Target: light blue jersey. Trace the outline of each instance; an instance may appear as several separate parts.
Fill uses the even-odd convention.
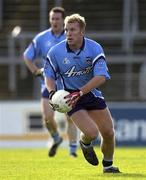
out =
[[[65,35],[64,30],[59,36],[55,36],[50,27],[50,29],[44,31],[35,36],[31,43],[25,51],[24,53],[24,57],[33,62],[36,61],[37,58],[41,58],[42,62],[41,61],[41,66],[44,67],[44,64],[46,60],[47,53],[51,47],[52,47],[60,42],[65,39]],[[44,82],[45,81],[41,80],[41,90],[43,91],[45,87],[44,84]]]
[[[84,40],[82,46],[80,50],[76,52],[73,52],[69,47],[66,40],[51,48],[47,55],[47,59],[44,72],[46,77],[50,77],[54,79],[56,79],[58,75],[56,74],[60,74],[61,78],[61,83],[62,87],[57,88],[60,89],[66,89],[74,90],[78,89],[83,86],[95,76],[105,76],[106,79],[109,79],[110,77],[107,66],[104,53],[102,48],[99,44],[94,41],[90,39],[84,38]],[[96,96],[103,98],[101,91],[94,89],[93,88],[92,93]]]

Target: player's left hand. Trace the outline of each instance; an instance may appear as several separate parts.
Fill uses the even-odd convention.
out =
[[[79,99],[83,94],[83,92],[79,90],[77,90],[64,97],[66,100],[67,98],[67,104],[70,106],[74,107],[77,102]]]
[[[44,72],[44,68],[39,68],[41,69],[37,69],[34,73],[35,76],[38,77],[42,77],[40,78],[44,79],[43,72]]]

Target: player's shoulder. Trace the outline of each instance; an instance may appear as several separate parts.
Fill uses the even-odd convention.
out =
[[[34,38],[34,40],[39,41],[41,39],[42,39],[47,36],[50,36],[51,32],[51,29],[47,29],[47,30],[42,31],[37,34]]]
[[[99,52],[97,53],[103,52],[103,47],[100,45],[102,44],[100,44],[94,40],[87,38],[85,38],[86,46],[87,49],[92,51],[96,53]]]
[[[59,49],[61,51],[66,48],[66,39],[62,41],[55,45],[50,49],[51,51],[55,51]]]
[[[96,42],[96,41],[89,38],[85,38],[85,42],[89,45],[96,46],[101,46],[100,43]]]

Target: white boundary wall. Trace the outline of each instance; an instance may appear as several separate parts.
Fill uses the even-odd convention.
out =
[[[0,102],[0,135],[21,135],[26,134],[31,132],[31,130],[29,127],[29,116],[33,114],[34,115],[36,114],[41,116],[40,102],[38,101],[2,101],[4,102]],[[63,120],[65,123],[65,118],[64,114],[55,112],[57,113],[54,115],[56,116],[56,120],[61,123],[62,123],[62,129],[59,130],[64,131],[66,127],[63,127],[67,125],[63,125]],[[47,132],[44,127],[40,130],[36,130],[34,131],[43,132]]]
[[[6,135],[10,134],[21,135],[27,132],[28,131],[27,126],[27,116],[29,112],[36,112],[36,113],[40,112],[40,106],[39,101],[18,101],[20,102],[14,101],[7,101],[5,102],[0,102],[0,135]]]
[[[1,101],[0,104],[0,142],[4,142],[4,140],[8,141],[9,140],[14,140],[14,139],[10,137],[19,137],[27,135],[40,133],[41,135],[45,135],[46,139],[44,139],[37,138],[39,139],[41,143],[42,141],[43,140],[47,141],[48,135],[47,130],[43,127],[39,129],[31,128],[30,125],[31,120],[30,119],[30,115],[39,115],[39,119],[41,116],[40,107],[40,102],[38,101]],[[126,103],[120,102],[118,103],[109,103],[109,106],[111,110],[115,123],[116,137],[118,146],[119,145],[127,145],[142,146],[146,146],[146,103],[136,103],[138,102]],[[58,113],[56,113],[56,119],[58,122],[59,128],[62,133],[65,133],[66,127],[65,118],[64,114]],[[32,121],[35,123],[36,121],[37,120]],[[35,136],[36,138],[40,136]],[[18,139],[21,140],[23,139]],[[39,120],[40,123],[40,119]]]

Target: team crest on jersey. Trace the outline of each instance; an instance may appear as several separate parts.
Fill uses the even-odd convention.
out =
[[[63,61],[64,64],[69,64],[70,62],[66,57]]]
[[[88,65],[91,65],[92,63],[92,58],[90,57],[86,57],[86,61]]]

